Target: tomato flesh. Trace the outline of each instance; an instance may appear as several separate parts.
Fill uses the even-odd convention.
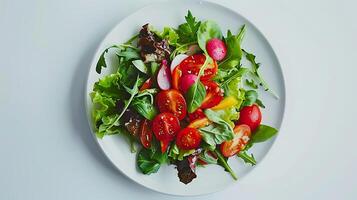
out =
[[[181,76],[185,75],[192,74],[197,76],[200,70],[204,63],[206,58],[204,54],[197,54],[190,56],[185,59],[177,66],[175,68],[172,73],[172,84],[173,88],[178,90],[179,88],[179,81],[181,77]],[[213,61],[207,64],[206,69],[205,69],[203,74],[200,78],[201,81],[209,80],[215,76],[218,70],[218,66],[216,61],[213,60]]]
[[[150,125],[150,121],[146,119],[142,122],[140,129],[140,138],[141,144],[142,144],[144,148],[150,148],[151,144],[152,138],[153,133],[151,128]]]
[[[197,110],[192,113],[190,113],[188,114],[190,122],[195,121],[193,120],[204,118],[206,117],[202,109],[198,108]]]
[[[178,118],[171,113],[161,113],[154,118],[152,125],[152,131],[153,131],[156,138],[160,141],[162,149],[161,148],[162,152],[165,152],[167,148],[169,142],[173,140],[180,129],[180,126]],[[162,147],[166,145],[166,147]]]
[[[157,94],[156,98],[156,102],[160,112],[168,112],[173,114],[180,120],[184,119],[186,115],[187,109],[185,98],[183,96],[180,92],[174,89],[169,89],[171,90],[164,90]]]
[[[213,81],[204,81],[202,82],[206,89],[206,96],[203,101],[201,105],[201,108],[204,109],[210,108],[215,106],[219,104],[223,99],[224,98],[224,94],[223,92],[217,83]]]
[[[243,149],[244,149],[250,139],[251,133],[249,126],[248,126],[244,124],[241,125],[237,125],[234,129],[234,138],[231,140],[223,142],[220,146],[220,150],[221,150],[223,156],[228,157],[230,157],[236,154]]]
[[[195,149],[198,148],[201,142],[201,135],[197,129],[193,128],[185,128],[178,132],[176,139],[176,144],[180,149],[185,150]]]
[[[238,124],[245,124],[249,126],[252,132],[256,130],[256,129],[260,124],[262,119],[262,115],[260,109],[257,105],[253,104],[254,105],[243,107],[240,111],[240,117],[238,121]]]

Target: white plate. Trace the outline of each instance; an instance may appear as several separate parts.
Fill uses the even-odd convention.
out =
[[[165,26],[176,26],[183,22],[188,9],[200,20],[211,19],[216,21],[220,26],[224,34],[229,29],[236,33],[243,24],[246,24],[247,28],[246,34],[242,46],[247,50],[254,53],[257,57],[257,61],[261,62],[261,72],[271,87],[278,95],[281,99],[277,100],[267,93],[262,91],[259,93],[261,98],[266,106],[262,111],[263,115],[263,123],[279,128],[283,117],[285,101],[285,92],[283,76],[281,68],[277,58],[272,48],[261,32],[250,22],[245,18],[239,14],[229,9],[213,3],[194,1],[171,1],[164,3],[154,4],[143,8],[130,15],[117,24],[112,31],[108,34],[100,45],[94,57],[89,73],[86,90],[86,106],[87,114],[90,124],[92,124],[90,115],[92,104],[88,94],[92,91],[93,84],[101,77],[110,70],[105,69],[99,76],[95,70],[97,61],[102,51],[113,44],[123,43],[135,34],[137,34],[143,24],[150,23],[155,27],[160,29]],[[127,142],[122,136],[108,136],[101,139],[95,139],[106,156],[118,170],[137,183],[153,190],[163,193],[175,195],[198,195],[216,192],[236,183],[232,178],[229,173],[225,172],[220,166],[212,165],[202,168],[197,168],[197,178],[187,185],[179,182],[176,169],[172,166],[163,165],[160,169],[158,173],[150,175],[144,175],[137,170],[136,163],[136,154],[131,153]],[[245,165],[240,159],[234,157],[229,159],[229,163],[240,179],[248,173],[254,168],[249,165]],[[267,154],[275,139],[264,143],[255,145],[251,150],[259,163],[266,154]]]

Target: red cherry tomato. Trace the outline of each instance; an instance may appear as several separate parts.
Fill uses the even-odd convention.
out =
[[[160,141],[162,150],[162,152],[165,152],[167,148],[169,142],[173,140],[180,129],[180,126],[178,118],[171,113],[161,113],[155,117],[152,123],[152,129],[156,138]]]
[[[224,97],[224,93],[223,92],[220,88],[216,82],[212,81],[204,81],[202,82],[206,89],[206,96],[202,103],[201,108],[204,109],[213,107],[218,104],[222,101]]]
[[[164,90],[157,94],[156,98],[156,102],[160,112],[168,112],[173,114],[180,120],[184,119],[186,115],[187,110],[185,98],[183,96],[180,92],[174,89],[169,89],[171,90]]]
[[[237,124],[245,124],[249,126],[252,132],[260,125],[262,119],[262,115],[260,110],[258,106],[254,104],[252,105],[243,107],[240,112],[240,117]]]
[[[195,149],[198,148],[201,142],[201,135],[197,129],[193,128],[183,128],[177,135],[176,140],[176,144],[180,149],[185,150]]]
[[[142,122],[140,129],[140,140],[142,145],[146,148],[150,148],[151,144],[152,138],[153,133],[151,128],[150,125],[150,121],[146,119]]]
[[[251,134],[250,127],[244,124],[243,124],[241,125],[237,125],[234,129],[234,138],[231,140],[223,142],[220,146],[220,150],[221,150],[223,156],[228,157],[230,157],[236,154],[243,149],[247,144],[250,138]]]
[[[197,110],[192,113],[190,113],[188,114],[190,122],[195,121],[193,120],[204,118],[206,117],[202,109],[198,108]]]
[[[206,58],[204,54],[196,54],[191,56],[190,56],[185,59],[173,70],[172,77],[172,84],[173,88],[178,90],[179,88],[179,80],[181,76],[189,74],[192,74],[197,76],[200,70],[200,69],[204,63]],[[217,62],[213,60],[212,62],[208,63],[205,70],[204,69],[204,73],[200,78],[200,80],[204,81],[212,78],[216,75],[218,68]]]

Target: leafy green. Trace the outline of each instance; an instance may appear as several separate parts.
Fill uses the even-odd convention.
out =
[[[238,179],[236,175],[227,162],[226,158],[224,158],[222,154],[216,149],[213,151],[216,153],[218,160],[218,164],[222,166],[226,171],[230,173],[234,180],[237,180]]]
[[[232,106],[232,107],[227,108],[218,110],[216,112],[219,117],[225,121],[231,126],[233,127],[234,126],[234,122],[232,121],[238,120],[239,116],[239,113],[236,108]]]
[[[240,30],[238,34],[236,36],[232,34],[230,30],[229,29],[227,33],[227,37],[225,40],[227,47],[227,53],[226,57],[219,65],[219,67],[224,69],[231,68],[235,67],[235,66],[239,65],[242,57],[241,43],[245,33],[245,25],[243,25]]]
[[[115,48],[119,49],[120,50],[123,48],[121,47],[116,45],[112,45],[114,46],[111,46],[105,49],[100,56],[100,57],[97,63],[96,67],[96,71],[99,75],[101,72],[102,68],[106,68],[107,66],[105,58],[105,56],[108,52],[110,49]]]
[[[207,20],[209,21],[204,21],[199,27],[199,28],[197,32],[197,39],[199,47],[205,52],[207,58],[206,43],[211,39],[216,38],[220,39],[222,38],[222,34],[218,24],[213,21],[211,21]]]
[[[252,80],[246,79],[245,84],[246,82],[246,85],[254,89],[257,89],[258,88],[258,84],[257,86],[252,78]]]
[[[176,46],[179,38],[179,36],[173,28],[169,27],[164,27],[163,32],[153,31],[156,35],[157,35],[162,39],[166,39],[170,45],[175,46]]]
[[[138,77],[132,89],[125,86],[124,87],[126,91],[130,94],[130,96],[129,100],[124,101],[124,107],[120,113],[121,114],[115,115],[109,122],[108,120],[108,124],[100,130],[97,130],[100,132],[97,134],[101,135],[104,134],[104,136],[107,131],[109,131],[109,133],[114,126],[119,126],[119,121],[122,116],[129,106],[132,101],[134,97],[138,92],[139,91],[138,87],[139,77]]]
[[[127,87],[133,87],[137,79],[137,77],[139,77],[138,84],[139,85],[141,85],[145,80],[145,79],[142,75],[141,77],[142,73],[135,67],[133,65],[130,61],[125,61],[121,63],[120,63],[118,68],[118,72],[119,76],[120,77],[119,82],[122,87],[126,86]]]
[[[234,134],[231,125],[221,118],[219,116],[217,113],[209,109],[208,109],[204,111],[206,116],[209,120],[213,122],[214,123],[210,125],[199,129],[200,133],[201,131],[202,138],[210,147],[211,150],[214,149],[217,144],[220,144],[225,141],[233,139]]]
[[[217,160],[219,160],[213,156],[212,157],[212,152],[208,150],[206,150],[202,151],[199,155],[199,159],[200,159],[206,163],[209,164],[217,164]]]
[[[259,106],[262,108],[265,108],[265,106],[261,100],[259,99],[257,99],[256,102],[258,105]]]
[[[247,59],[252,65],[252,74],[258,79],[260,83],[259,84],[263,87],[265,91],[269,91],[274,97],[279,98],[275,93],[275,92],[270,89],[268,84],[267,83],[262,77],[259,71],[260,63],[258,63],[255,61],[256,57],[255,55],[247,52],[248,51],[243,50]]]
[[[151,76],[155,76],[160,68],[159,64],[155,62],[151,62],[150,66],[150,70]]]
[[[194,153],[195,151],[194,149],[190,150],[182,150],[178,148],[176,144],[173,144],[170,149],[168,155],[170,157],[175,160],[183,161],[181,160],[185,159],[183,158],[190,155]]]
[[[249,72],[249,69],[241,67],[242,68],[236,69],[230,70],[230,73],[225,74],[224,76],[220,77],[221,81],[221,84],[220,84],[223,88],[223,86],[228,84],[232,81],[237,79],[239,80],[238,82],[240,83],[241,78]]]
[[[258,97],[258,93],[254,90],[248,90],[250,91],[246,91],[245,94],[245,99],[242,105],[243,106],[250,106],[255,103]]]
[[[200,21],[196,21],[196,19],[188,9],[188,12],[186,17],[185,15],[186,22],[178,26],[177,32],[179,36],[178,42],[182,44],[184,43],[188,43],[197,41],[197,32],[199,28],[201,23]]]
[[[252,154],[249,155],[247,152],[248,151],[241,151],[236,155],[240,158],[246,163],[248,163],[252,165],[252,166],[256,165],[257,161],[255,159],[254,155]]]
[[[151,97],[145,96],[141,97],[135,97],[131,104],[131,107],[135,109],[136,111],[147,119],[149,120],[153,120],[155,116],[156,116],[158,112],[156,108],[150,98]]]
[[[125,61],[128,61],[136,59],[140,59],[140,56],[137,50],[132,48],[126,48],[126,49],[119,52],[116,54],[120,57],[123,57]]]
[[[256,130],[253,134],[252,139],[251,137],[250,143],[259,143],[264,142],[268,140],[277,134],[278,130],[272,127],[265,125],[261,124]]]
[[[137,69],[143,73],[147,74],[148,72],[147,65],[146,67],[145,63],[140,59],[137,60],[133,60],[132,63]]]
[[[206,95],[206,90],[204,86],[198,78],[196,82],[195,83],[191,85],[186,94],[187,109],[189,113],[191,113],[195,111],[196,109],[200,107]]]
[[[146,148],[142,148],[138,154],[137,159],[137,165],[139,169],[143,174],[147,174],[156,173],[159,169],[161,165],[161,164],[166,163],[168,159],[167,154],[168,153],[161,153],[160,149],[156,145],[152,145],[151,148],[147,149]]]
[[[102,95],[102,93],[95,91],[90,94],[93,104],[92,117],[94,121],[95,125],[96,124],[105,116],[108,115],[115,106],[116,101],[112,98]]]

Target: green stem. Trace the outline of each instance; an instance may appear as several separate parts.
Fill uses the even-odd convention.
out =
[[[126,42],[123,44],[131,44],[137,37],[138,39],[139,34],[137,34],[132,37]]]
[[[222,154],[216,149],[214,151],[216,154],[218,158],[218,159],[224,168],[230,173],[234,180],[237,180],[238,178],[234,172],[228,164],[226,160],[224,158]]]

